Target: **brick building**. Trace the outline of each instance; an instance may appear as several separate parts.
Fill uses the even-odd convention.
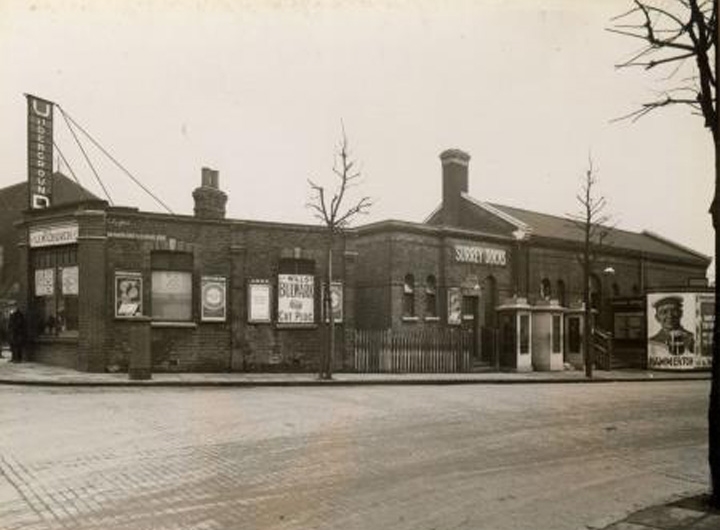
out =
[[[565,317],[559,329],[567,326],[565,360],[573,360],[571,353],[578,354],[582,296],[582,270],[578,262],[583,240],[583,233],[564,218],[478,200],[468,194],[468,170],[470,155],[454,149],[441,153],[442,177],[442,202],[424,223],[383,221],[358,228],[357,249],[359,255],[356,290],[358,303],[356,316],[359,328],[406,330],[432,329],[453,326],[466,329],[474,334],[476,362],[492,364],[502,347],[497,308],[514,300],[528,306],[528,311],[546,306]],[[605,240],[591,277],[591,297],[598,327],[613,332],[619,322],[636,326],[620,341],[618,353],[631,364],[640,365],[645,348],[643,294],[651,290],[703,285],[710,258],[651,233],[614,230]],[[634,316],[625,320],[617,318],[613,309],[621,299],[633,306]]]
[[[201,186],[194,190],[195,210],[192,216],[142,212],[133,208],[113,207],[97,198],[26,212],[19,229],[18,271],[30,325],[33,359],[88,371],[127,371],[139,326],[148,332],[153,371],[250,371],[254,370],[315,371],[326,339],[321,291],[325,272],[326,236],[322,226],[225,219],[226,195],[219,188],[217,171],[203,169]],[[469,155],[456,149],[441,153],[443,201],[423,224],[386,220],[350,230],[335,242],[332,291],[338,341],[334,369],[355,369],[355,330],[423,331],[432,340],[433,332],[458,329],[472,336],[473,366],[521,368],[516,362],[500,359],[510,344],[529,349],[531,340],[540,352],[542,336],[551,337],[553,353],[557,348],[560,361],[579,362],[582,278],[577,258],[583,236],[563,218],[477,200],[468,194]],[[615,230],[607,239],[592,276],[592,301],[598,327],[616,333],[619,352],[638,366],[645,351],[645,292],[703,283],[709,258],[650,233]],[[557,361],[532,357],[534,369],[558,369]],[[532,323],[536,335],[521,331]]]
[[[27,212],[21,233],[20,269],[29,272],[20,279],[26,294],[34,360],[93,372],[127,370],[138,324],[150,326],[153,371],[316,370],[326,326],[321,326],[321,283],[325,273],[326,237],[322,227],[225,219],[226,195],[219,189],[217,172],[203,168],[202,185],[194,190],[195,215],[187,216],[141,212],[134,208],[112,207],[100,200]],[[336,368],[350,368],[350,340],[354,324],[354,234],[335,243],[333,269],[339,283],[332,285],[339,305],[335,309],[338,342]]]

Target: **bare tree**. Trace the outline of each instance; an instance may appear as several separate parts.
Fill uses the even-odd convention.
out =
[[[342,236],[344,230],[357,215],[366,214],[372,205],[372,201],[369,197],[365,196],[346,206],[349,191],[358,184],[361,173],[351,156],[347,136],[343,124],[341,141],[335,156],[335,160],[332,171],[337,181],[334,187],[329,190],[312,180],[308,180],[311,190],[311,197],[307,205],[313,212],[315,217],[320,220],[327,229],[326,266],[326,275],[323,288],[323,306],[328,324],[328,343],[326,349],[322,352],[319,375],[321,379],[331,379],[332,375],[335,346],[335,325],[332,307],[333,249],[337,238]]]
[[[597,171],[593,164],[592,158],[589,158],[588,167],[582,181],[581,188],[576,197],[578,205],[578,213],[567,215],[573,226],[583,233],[583,243],[582,252],[578,257],[583,273],[583,299],[584,307],[583,342],[585,373],[587,378],[593,378],[594,353],[591,340],[592,332],[594,325],[592,312],[591,277],[605,240],[612,230],[612,226],[607,225],[611,217],[605,213],[607,202],[604,196],[598,197],[596,193]]]
[[[650,70],[670,69],[665,80],[670,86],[659,96],[623,118],[638,119],[657,109],[669,106],[681,105],[689,108],[691,112],[702,117],[713,138],[715,151],[715,192],[710,208],[715,235],[715,323],[720,322],[717,302],[720,298],[718,252],[720,248],[720,198],[718,194],[720,186],[720,138],[718,130],[717,98],[718,44],[718,0],[675,0],[669,3],[634,0],[634,7],[629,11],[614,18],[610,31],[635,39],[643,41],[642,48],[628,60],[618,65],[619,68],[640,67]],[[711,501],[713,506],[720,508],[720,356],[717,324],[714,328],[713,345],[712,379],[708,417],[709,427],[709,462],[712,488]]]

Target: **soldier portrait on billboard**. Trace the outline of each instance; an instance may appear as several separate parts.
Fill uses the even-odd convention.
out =
[[[660,325],[662,329],[648,339],[650,343],[656,346],[664,346],[669,354],[674,355],[681,355],[690,353],[694,353],[694,348],[695,338],[693,333],[683,328],[681,322],[683,314],[683,298],[679,296],[666,296],[657,300],[653,305],[656,320]]]

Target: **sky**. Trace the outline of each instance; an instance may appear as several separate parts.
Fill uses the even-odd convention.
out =
[[[192,190],[199,185],[202,166],[219,170],[221,188],[228,194],[227,217],[316,224],[306,204],[310,195],[308,178],[332,186],[332,166],[344,125],[352,155],[363,175],[350,200],[366,195],[375,201],[370,213],[354,224],[391,219],[421,222],[441,203],[441,151],[457,147],[471,154],[469,190],[473,198],[562,216],[579,211],[576,195],[591,158],[597,171],[598,193],[607,199],[607,211],[619,228],[652,231],[707,255],[713,254],[713,236],[708,209],[713,189],[712,140],[701,119],[686,108],[665,108],[638,121],[612,122],[650,100],[678,79],[645,71],[614,68],[643,44],[608,32],[612,17],[632,7],[631,0],[458,0],[212,1],[168,0],[30,1],[0,0],[0,187],[27,179],[26,92],[55,102],[176,213],[192,214]],[[162,212],[162,208],[86,141],[82,142],[115,204]],[[82,184],[105,197],[57,112],[55,139]]]

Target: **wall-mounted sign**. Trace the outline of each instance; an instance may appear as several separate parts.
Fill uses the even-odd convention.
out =
[[[279,274],[278,279],[278,324],[311,324],[315,322],[314,313],[314,306],[315,302],[314,291],[314,276],[310,275],[296,274]]]
[[[498,266],[505,266],[507,262],[506,259],[506,250],[497,248],[463,245],[455,245],[454,249],[455,253],[455,258],[457,262],[482,264]]]
[[[126,272],[115,272],[115,316],[118,318],[129,318],[142,315],[142,278],[140,273]]]
[[[46,269],[39,269],[35,270],[35,296],[41,297],[44,296],[54,296],[55,272],[54,268],[48,268]]]
[[[64,267],[60,269],[61,273],[61,286],[63,295],[79,295],[79,270],[78,266],[70,266],[68,267]]]
[[[29,246],[33,248],[62,245],[77,243],[79,229],[77,223],[66,223],[66,224],[37,227],[30,228],[29,235]]]
[[[201,277],[201,298],[202,302],[201,309],[201,320],[206,321],[226,321],[226,279],[223,277]]]
[[[53,103],[27,94],[28,165],[29,197],[29,209],[41,209],[51,206],[52,200],[52,174],[53,152]]]
[[[272,295],[271,297],[272,288],[268,280],[251,280],[248,284],[248,321],[254,323],[267,323],[271,322],[271,305]]]
[[[334,323],[342,323],[343,319],[343,303],[344,299],[343,294],[343,286],[342,282],[332,282],[330,288],[331,305]],[[322,307],[322,312],[325,322],[329,322],[329,317],[326,313],[325,304],[325,285],[323,282],[322,297],[323,302]]]
[[[678,292],[676,293],[648,293],[647,298],[647,326],[648,368],[680,370],[685,369],[710,368],[712,362],[712,335],[714,324],[714,296],[706,294]]]
[[[447,292],[448,300],[448,314],[447,316],[449,325],[460,325],[462,321],[462,292],[460,288],[448,288]]]

